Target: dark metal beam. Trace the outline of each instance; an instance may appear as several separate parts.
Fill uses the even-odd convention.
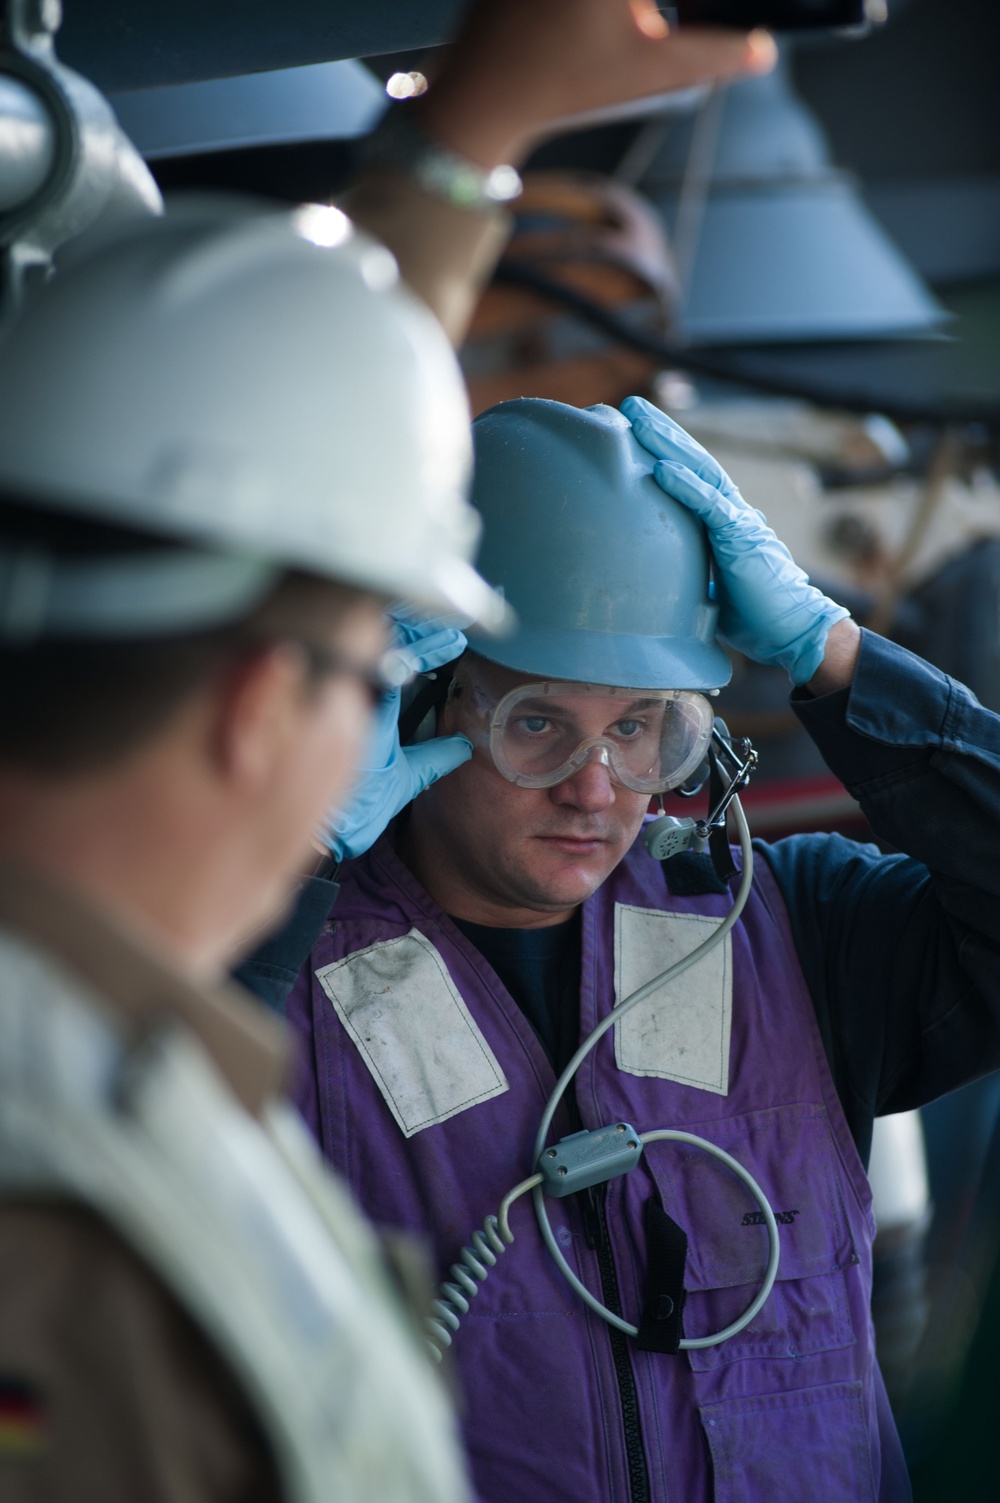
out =
[[[60,58],[108,92],[220,77],[430,46],[449,39],[464,0],[64,0],[64,20],[58,43]]]

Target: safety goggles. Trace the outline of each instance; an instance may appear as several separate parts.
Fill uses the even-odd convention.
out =
[[[659,794],[684,782],[704,760],[712,734],[713,710],[707,699],[694,691],[635,689],[555,681],[522,684],[499,700],[489,717],[488,746],[497,769],[511,782],[526,789],[556,786],[592,760],[604,764],[618,783],[639,793]]]

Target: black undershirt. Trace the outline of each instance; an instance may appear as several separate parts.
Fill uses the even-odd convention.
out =
[[[558,1075],[579,1044],[579,997],[581,970],[580,943],[580,910],[568,920],[556,925],[533,929],[499,928],[464,921],[452,916],[452,922],[481,953],[530,1022]]]

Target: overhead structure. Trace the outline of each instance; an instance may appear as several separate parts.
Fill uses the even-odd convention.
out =
[[[48,276],[53,256],[64,243],[97,223],[132,214],[158,213],[162,208],[159,191],[144,161],[121,130],[108,103],[88,81],[61,64],[55,55],[54,37],[61,20],[60,0],[6,0],[0,19],[0,153],[0,312],[6,314],[19,303],[32,280]]]
[[[467,0],[366,0],[360,4],[355,0],[65,0],[66,19],[60,48],[65,59],[108,92],[163,86],[432,46],[452,39]]]
[[[357,60],[342,60],[252,74],[112,93],[108,96],[120,123],[145,159],[153,160],[187,154],[319,140],[350,139],[369,133],[389,103],[381,82]]]
[[[724,345],[896,338],[930,333],[945,326],[948,316],[863,203],[853,179],[834,168],[821,128],[793,91],[785,66],[769,76],[742,80],[708,100],[694,120],[674,125],[642,178],[641,187],[657,203],[671,234],[684,285],[680,316],[680,334],[693,344]]]

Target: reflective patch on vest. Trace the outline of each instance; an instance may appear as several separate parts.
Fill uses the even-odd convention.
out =
[[[629,1074],[666,1079],[722,1095],[728,1094],[732,996],[732,957],[730,934],[724,941],[674,981],[661,987],[632,1009],[615,1026],[616,1061],[620,1070]],[[615,904],[615,972],[616,1006],[647,982],[696,949],[722,920],[694,914],[680,914]]]
[[[451,978],[443,958],[427,938],[414,928],[405,936],[375,943],[315,973],[365,1063],[406,1138],[507,1091],[510,1084]]]

